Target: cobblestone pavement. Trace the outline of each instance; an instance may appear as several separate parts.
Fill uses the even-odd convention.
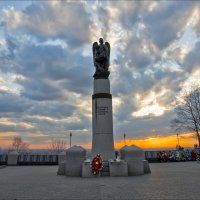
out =
[[[178,163],[160,163],[150,164],[152,173],[144,176],[128,177],[109,177],[87,178],[71,178],[63,176],[57,176],[56,174],[58,166],[25,166],[7,167],[3,169],[0,169],[0,199],[18,199],[49,199],[53,200],[70,199],[125,199],[182,199],[200,199],[200,165],[195,162],[180,162]]]

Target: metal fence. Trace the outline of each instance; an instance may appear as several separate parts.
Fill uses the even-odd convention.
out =
[[[8,156],[7,154],[3,154],[1,155],[0,153],[0,165],[6,165],[7,164]]]
[[[200,160],[200,149],[189,149],[191,150],[185,149],[187,150],[177,150],[157,151],[145,151],[145,159],[149,161],[150,162],[154,162],[181,161]],[[48,154],[19,154],[17,164],[20,165],[58,165],[59,156],[58,155]],[[0,165],[7,165],[8,158],[8,154],[0,154]]]
[[[18,165],[57,165],[58,163],[58,155],[28,155],[24,154],[23,156],[23,154],[18,156]]]
[[[158,151],[145,151],[145,159],[149,161],[150,162],[158,162],[158,158],[157,160],[158,157],[157,154],[158,156]]]
[[[25,154],[21,154],[19,155],[18,156],[18,165],[58,165],[58,155],[39,155]],[[9,156],[5,154],[1,154],[3,155],[0,155],[0,165],[7,165],[8,157]]]

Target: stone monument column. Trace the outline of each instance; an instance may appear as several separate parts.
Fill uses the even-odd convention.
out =
[[[96,68],[96,71],[94,75],[94,89],[92,97],[92,151],[92,155],[100,154],[103,160],[115,159],[114,143],[113,136],[113,127],[112,104],[112,96],[110,93],[110,82],[108,78],[109,74],[108,67],[109,65],[110,47],[109,43],[103,44],[103,39],[101,38],[99,39],[100,44],[94,43],[93,46],[93,50],[94,64]]]

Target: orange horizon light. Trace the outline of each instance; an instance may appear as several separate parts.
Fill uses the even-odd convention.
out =
[[[171,134],[173,135],[163,136],[159,136],[149,137],[138,139],[126,139],[126,142],[125,142],[127,146],[134,145],[135,145],[141,148],[148,149],[154,149],[159,148],[157,149],[164,148],[174,148],[176,147],[178,143],[177,138],[177,134]],[[195,143],[196,144],[197,144],[197,140],[194,134],[195,133],[182,133],[184,134],[179,134],[179,142],[180,146],[185,147],[193,147]],[[29,149],[50,149],[50,143],[39,143],[31,144],[30,142],[26,141],[29,145]],[[4,139],[0,139],[0,147],[3,148],[10,148],[12,143],[12,139],[8,140]],[[124,140],[122,139],[114,142],[115,149],[119,149],[123,147],[124,145]],[[91,145],[91,142],[87,143],[79,144],[79,145],[87,149],[91,149],[92,144]]]

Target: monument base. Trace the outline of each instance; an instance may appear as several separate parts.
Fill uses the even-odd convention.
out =
[[[136,146],[132,145],[131,147],[126,146],[121,149],[120,150],[121,155],[121,159],[117,160],[103,161],[103,167],[99,174],[94,175],[92,172],[91,166],[92,160],[90,159],[86,159],[86,150],[81,147],[74,146],[66,150],[66,156],[65,160],[60,162],[57,174],[59,175],[63,175],[73,177],[83,177],[87,178],[107,176],[114,177],[119,177],[134,176],[147,174],[151,173],[150,167],[148,161],[144,159],[144,151]]]

